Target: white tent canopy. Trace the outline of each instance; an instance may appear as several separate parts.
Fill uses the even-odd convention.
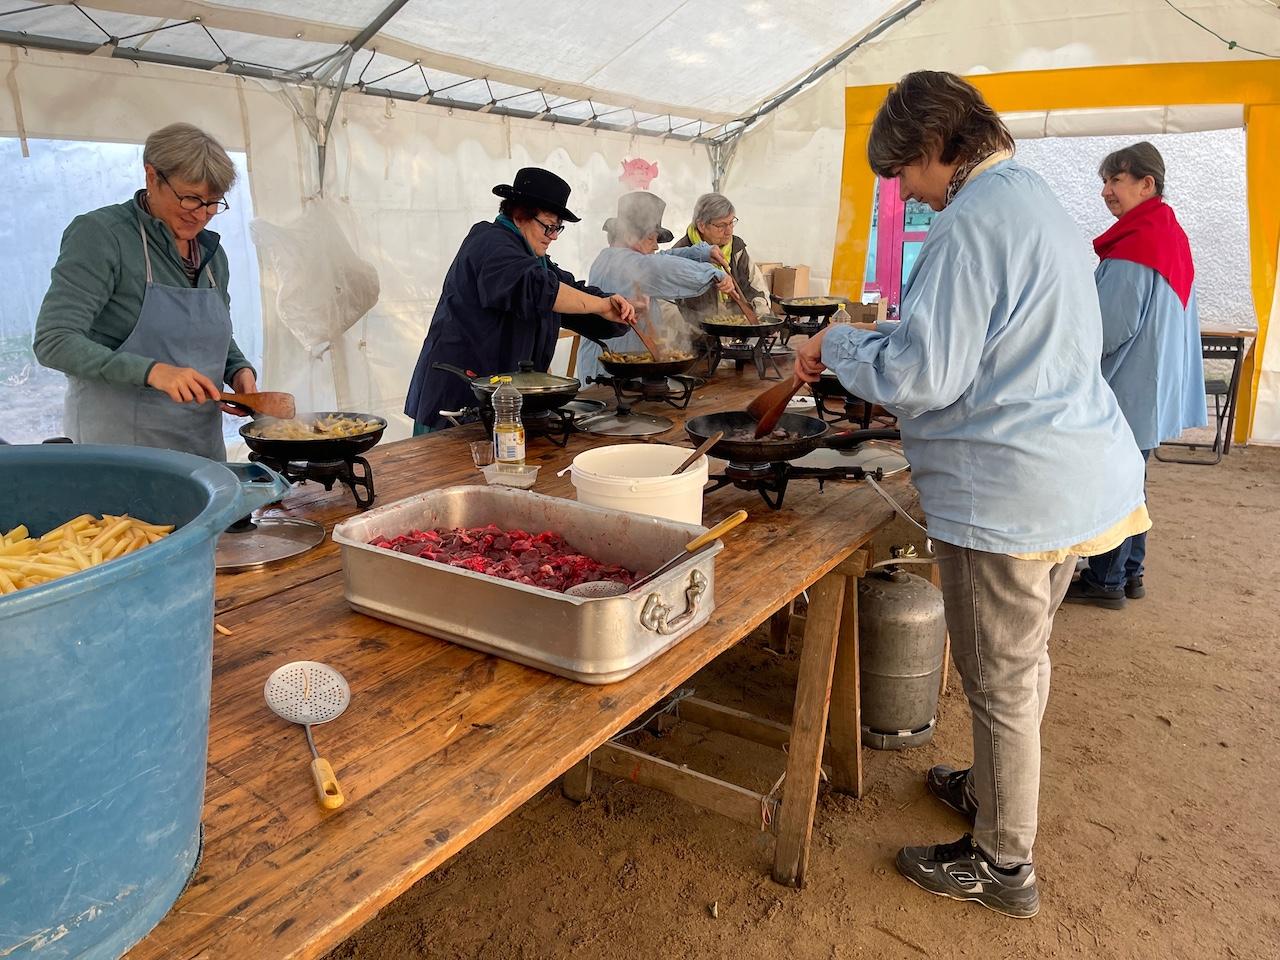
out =
[[[583,222],[558,242],[552,255],[582,276],[604,241],[599,225],[615,210],[622,161],[642,157],[660,169],[652,189],[668,201],[668,225],[679,231],[695,197],[718,181],[734,199],[758,257],[809,263],[819,286],[827,281],[836,235],[845,143],[845,87],[890,82],[910,69],[928,67],[970,74],[1116,64],[1251,60],[1280,52],[1280,8],[1275,0],[1072,0],[800,0],[786,5],[762,0],[657,0],[649,5],[453,0],[96,0],[78,4],[0,0],[0,132],[7,136],[140,142],[151,130],[177,119],[195,122],[247,157],[256,214],[277,224],[291,221],[320,189],[317,141],[325,142],[324,194],[346,206],[354,245],[382,276],[382,300],[331,353],[311,357],[276,320],[274,279],[263,271],[264,384],[297,392],[314,409],[332,403],[395,417],[452,254],[470,222],[493,215],[491,188],[527,162],[550,166],[570,181]],[[1122,111],[1036,111],[1009,117],[1019,136],[1212,129],[1242,124],[1239,105],[1170,105],[1153,89],[1150,105]],[[1279,388],[1273,416],[1257,425],[1259,437],[1280,440]],[[1280,381],[1279,342],[1262,365]],[[326,133],[334,82],[346,88]]]

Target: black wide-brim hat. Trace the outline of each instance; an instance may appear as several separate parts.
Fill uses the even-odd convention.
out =
[[[525,202],[556,214],[567,222],[579,222],[580,218],[571,212],[566,205],[572,189],[567,182],[548,170],[535,167],[527,167],[519,169],[512,184],[501,184],[494,187],[492,192],[501,198]]]

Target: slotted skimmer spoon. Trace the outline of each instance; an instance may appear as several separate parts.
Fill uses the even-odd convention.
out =
[[[336,809],[344,803],[344,797],[331,765],[319,755],[312,736],[311,727],[334,719],[344,712],[350,700],[350,689],[343,676],[335,669],[325,664],[311,661],[298,661],[279,666],[267,679],[264,690],[265,701],[275,713],[290,722],[303,725],[313,758],[311,769],[321,804],[327,809]]]

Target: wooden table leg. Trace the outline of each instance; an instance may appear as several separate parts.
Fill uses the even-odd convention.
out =
[[[810,591],[809,608],[801,656],[782,806],[777,819],[777,838],[773,875],[776,882],[800,887],[803,883],[815,810],[842,605],[847,577],[837,572],[826,574]]]
[[[789,638],[794,601],[790,601],[771,616],[770,621],[770,631],[769,648],[778,653],[789,654],[790,645]]]
[[[590,797],[592,785],[592,769],[590,764],[591,756],[589,754],[563,774],[562,782],[562,793],[566,798],[576,802],[581,802],[586,800]]]
[[[863,775],[860,735],[860,686],[857,577],[846,577],[831,692],[828,755],[832,770],[832,786],[836,791],[862,797]]]

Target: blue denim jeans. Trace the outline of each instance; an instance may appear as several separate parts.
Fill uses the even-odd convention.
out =
[[[1088,569],[1082,572],[1081,579],[1093,586],[1112,591],[1124,590],[1127,581],[1142,577],[1147,547],[1147,532],[1131,536],[1113,550],[1088,559]],[[1143,450],[1144,461],[1149,459],[1152,450]]]

